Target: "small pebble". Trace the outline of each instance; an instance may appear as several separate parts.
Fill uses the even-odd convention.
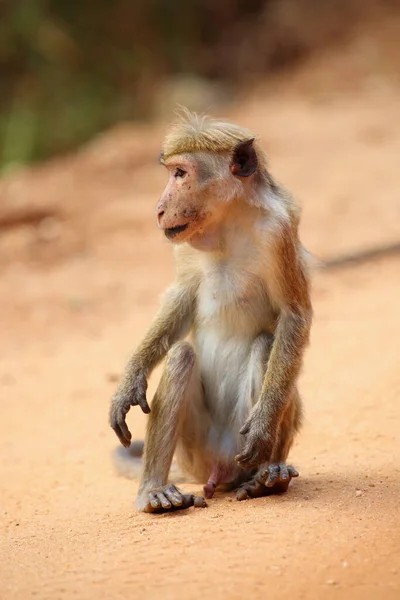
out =
[[[363,495],[361,494],[363,494],[361,490],[356,490],[356,497],[359,497]]]
[[[336,585],[337,581],[336,583],[336,580],[332,579],[328,579],[326,582],[327,585]]]

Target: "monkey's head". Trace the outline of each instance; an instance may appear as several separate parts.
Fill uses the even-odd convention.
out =
[[[168,170],[168,181],[156,209],[158,223],[168,239],[175,243],[189,240],[195,236],[204,234],[224,217],[225,210],[229,210],[229,204],[250,190],[257,171],[264,167],[264,154],[254,143],[255,137],[251,132],[229,123],[219,122],[192,114],[186,111],[182,120],[172,127],[165,139],[160,161]]]

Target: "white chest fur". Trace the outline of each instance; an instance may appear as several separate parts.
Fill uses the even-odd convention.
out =
[[[269,314],[269,303],[265,283],[261,273],[254,272],[251,267],[252,263],[250,256],[248,260],[232,261],[222,258],[218,260],[210,261],[204,265],[204,275],[198,291],[198,299],[196,319],[199,325],[204,328],[212,328],[220,338],[242,337],[247,340],[252,338],[262,330],[264,321]],[[257,263],[255,259],[253,265]]]
[[[271,311],[266,292],[266,287],[261,276],[251,271],[250,263],[226,260],[222,258],[217,260],[208,260],[204,265],[204,275],[199,288],[194,340],[208,406],[214,417],[216,426],[225,427],[229,424],[223,422],[229,414],[230,428],[238,431],[248,410],[249,396],[248,366],[252,343],[258,334],[270,328],[271,320]]]

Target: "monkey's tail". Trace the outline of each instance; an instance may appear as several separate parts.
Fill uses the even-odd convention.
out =
[[[120,446],[115,449],[112,455],[112,460],[117,474],[128,479],[139,479],[142,471],[142,458],[144,450],[144,440],[136,440],[131,443],[130,448],[127,448]],[[170,474],[174,479],[174,481],[183,480],[182,473],[177,464],[173,462],[170,470]]]

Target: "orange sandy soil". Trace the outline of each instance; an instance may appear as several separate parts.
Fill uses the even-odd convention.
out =
[[[400,255],[354,267],[314,275],[315,322],[301,380],[307,419],[290,458],[302,473],[287,495],[239,503],[230,495],[217,494],[207,508],[160,516],[139,515],[132,506],[138,483],[115,476],[110,457],[117,440],[107,424],[108,403],[130,351],[135,347],[156,310],[160,293],[173,276],[172,252],[155,225],[154,208],[166,176],[155,160],[164,128],[140,129],[125,125],[92,143],[76,155],[4,177],[0,182],[1,352],[0,491],[0,595],[2,599],[195,599],[203,597],[219,599],[395,599],[400,599],[400,307]],[[400,239],[400,90],[375,80],[343,93],[313,94],[293,81],[272,95],[265,89],[226,115],[259,132],[270,155],[271,169],[303,203],[302,239],[307,247],[320,258]],[[137,408],[128,415],[134,436],[143,437],[145,418]],[[201,492],[201,485],[186,482],[183,489]],[[155,390],[156,377],[152,378],[150,392]]]

